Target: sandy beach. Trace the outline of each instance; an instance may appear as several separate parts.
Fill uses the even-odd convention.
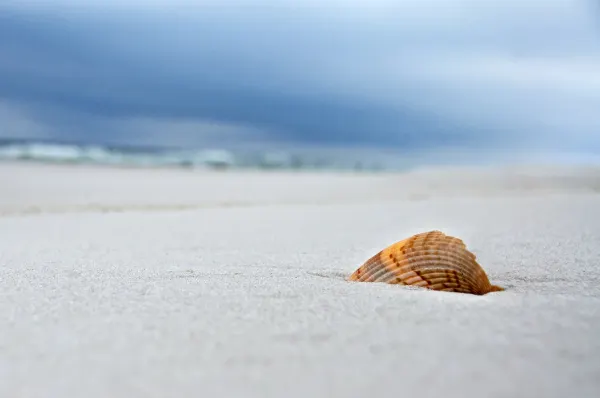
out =
[[[600,168],[562,167],[499,170],[435,169],[398,173],[365,174],[121,169],[8,163],[0,165],[0,397],[91,397],[336,397],[600,397]],[[479,296],[346,281],[346,277],[371,255],[388,245],[413,234],[433,229],[460,237],[475,254],[493,283],[503,286],[506,291]]]

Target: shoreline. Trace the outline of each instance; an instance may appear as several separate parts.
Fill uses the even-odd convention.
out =
[[[15,163],[0,163],[0,183],[7,194],[0,196],[0,216],[48,213],[140,211],[176,211],[206,208],[271,206],[278,205],[336,205],[425,201],[436,199],[466,197],[526,197],[540,195],[581,194],[600,195],[600,168],[585,167],[487,168],[460,167],[424,168],[401,172],[357,173],[324,171],[310,172],[231,170],[224,171],[132,168],[117,168],[101,166],[46,165]]]

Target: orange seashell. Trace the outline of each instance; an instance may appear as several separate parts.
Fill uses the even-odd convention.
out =
[[[476,256],[468,250],[462,240],[435,230],[428,232],[417,234],[394,244],[384,249],[369,259],[350,276],[347,280],[365,282],[381,282],[395,284],[417,286],[439,291],[456,292],[483,295],[490,292],[503,291],[502,287],[491,284],[485,272],[476,260]]]

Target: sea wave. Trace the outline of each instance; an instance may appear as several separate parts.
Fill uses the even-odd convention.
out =
[[[359,157],[340,156],[336,157],[321,153],[295,153],[288,151],[277,150],[249,151],[235,151],[223,149],[204,149],[182,150],[92,145],[81,145],[32,141],[0,141],[0,161],[28,161],[63,164],[82,164],[147,167],[177,167],[222,169],[233,168],[282,169],[324,169],[379,170],[383,168],[380,164],[369,163]]]

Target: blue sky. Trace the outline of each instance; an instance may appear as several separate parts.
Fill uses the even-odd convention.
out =
[[[600,8],[594,0],[329,0],[213,1],[159,0],[155,1],[0,0],[0,137],[36,138],[150,145],[215,145],[247,142],[347,146],[384,146],[404,149],[453,147],[493,149],[528,148],[538,151],[600,151]]]

